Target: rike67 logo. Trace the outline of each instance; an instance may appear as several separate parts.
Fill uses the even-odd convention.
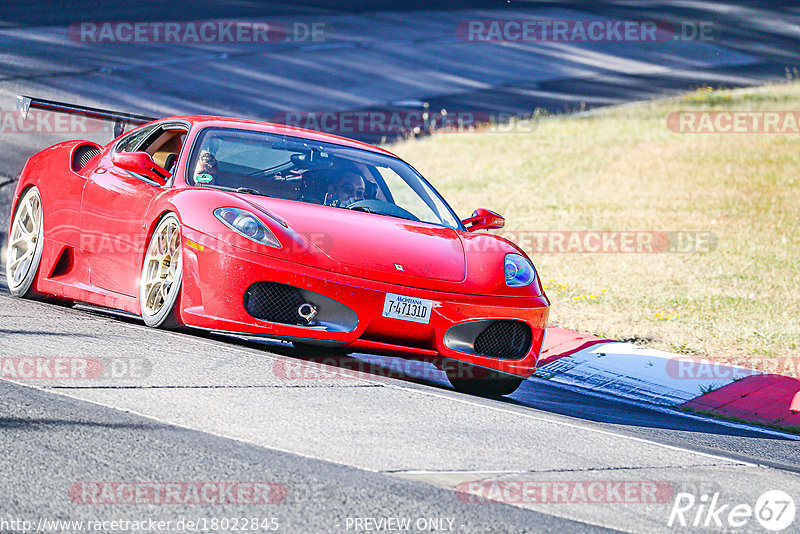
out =
[[[691,493],[678,493],[673,504],[668,521],[668,527],[680,527],[684,530],[691,527],[703,529],[722,529],[726,530],[744,528],[751,531],[754,526],[751,522],[754,518],[763,529],[775,532],[782,531],[793,525],[796,513],[796,508],[793,498],[782,490],[771,490],[762,494],[753,505],[746,503],[737,503],[723,502],[718,492],[712,495],[704,494],[697,498]]]

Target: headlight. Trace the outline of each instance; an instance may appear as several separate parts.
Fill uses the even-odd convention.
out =
[[[521,287],[529,285],[533,282],[536,276],[536,271],[532,264],[526,258],[519,254],[512,253],[505,256],[505,268],[504,266],[506,284],[511,287]]]
[[[281,248],[281,244],[267,226],[253,214],[243,209],[228,207],[223,207],[215,210],[214,215],[224,224],[239,234],[253,241],[275,248]]]

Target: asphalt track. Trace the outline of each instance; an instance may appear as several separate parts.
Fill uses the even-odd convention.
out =
[[[161,520],[238,517],[276,518],[282,532],[351,532],[364,530],[365,519],[406,518],[428,529],[445,525],[454,532],[581,532],[604,528],[635,532],[668,532],[688,529],[667,526],[676,493],[685,492],[698,497],[719,493],[719,503],[753,505],[765,490],[783,490],[800,502],[798,440],[772,431],[711,420],[563,388],[535,377],[509,398],[491,400],[456,394],[436,370],[389,358],[356,357],[329,368],[296,356],[286,345],[210,334],[173,333],[148,329],[134,318],[86,307],[71,308],[10,298],[0,277],[0,357],[112,357],[120,376],[85,380],[24,380],[0,382],[0,531],[22,531],[1,521],[50,519]],[[564,47],[555,53],[546,46],[492,48],[493,64],[484,60],[487,53],[439,36],[456,21],[499,15],[493,2],[470,3],[457,12],[443,4],[425,3],[440,12],[421,12],[413,2],[386,6],[379,12],[366,2],[335,11],[309,3],[292,5],[241,3],[236,8],[210,3],[185,3],[182,16],[194,20],[226,16],[326,22],[336,33],[337,49],[218,50],[152,45],[138,50],[70,45],[57,33],[74,20],[151,20],[170,18],[159,5],[64,2],[59,10],[32,3],[0,6],[2,55],[0,69],[0,110],[13,111],[13,94],[26,93],[142,112],[171,113],[206,111],[266,118],[285,109],[358,109],[413,98],[469,109],[489,105],[508,111],[539,106],[566,110],[643,98],[706,83],[742,85],[776,79],[798,62],[796,28],[785,22],[799,10],[779,3],[588,4],[507,4],[502,11],[577,13],[716,21],[716,40],[644,51],[631,47]],[[226,481],[275,483],[286,492],[280,503],[266,505],[158,504],[79,504],[69,490],[79,482],[136,482]],[[508,498],[506,503],[475,502],[452,490],[480,482],[566,484],[651,482],[670,491],[653,502],[534,502]],[[61,134],[4,134],[0,154],[0,175],[15,177],[28,155],[65,137]],[[756,519],[730,531],[760,531]]]

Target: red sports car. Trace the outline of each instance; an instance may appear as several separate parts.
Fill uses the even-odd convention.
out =
[[[256,121],[204,116],[182,116],[149,121],[103,147],[88,141],[68,141],[43,150],[28,160],[15,191],[6,264],[8,285],[12,295],[79,301],[139,314],[149,327],[187,327],[290,341],[300,348],[325,353],[363,352],[426,359],[444,369],[456,390],[486,395],[511,394],[535,369],[544,337],[549,304],[530,258],[513,243],[481,230],[503,227],[502,217],[483,209],[462,222],[429,182],[403,160],[381,148],[322,133]],[[25,98],[23,112],[30,106],[140,123],[148,118]]]

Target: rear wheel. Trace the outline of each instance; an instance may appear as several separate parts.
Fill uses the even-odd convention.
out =
[[[140,282],[140,308],[145,324],[152,327],[175,328],[181,327],[178,302],[182,278],[181,232],[180,223],[174,214],[168,214],[160,220],[151,238],[146,251]]]
[[[39,190],[35,187],[31,187],[23,194],[16,207],[10,232],[6,264],[6,279],[10,292],[13,296],[31,298],[39,296],[32,287],[38,271],[41,260],[43,244],[43,212]]]
[[[525,379],[459,362],[458,363],[445,366],[445,371],[451,384],[457,392],[488,397],[496,397],[510,394],[517,390]]]

